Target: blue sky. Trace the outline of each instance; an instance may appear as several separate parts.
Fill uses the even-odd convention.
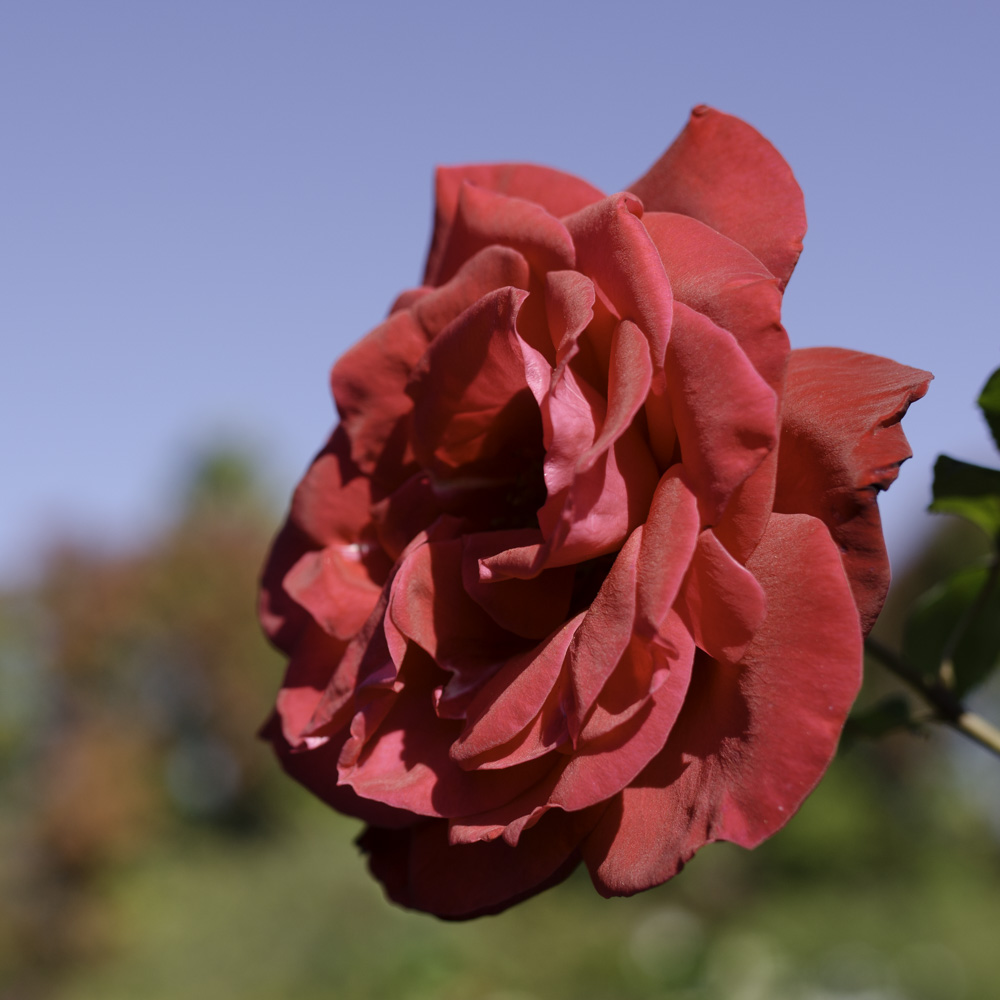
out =
[[[32,0],[0,9],[0,119],[3,141],[0,211],[0,442],[5,465],[0,492],[0,582],[29,572],[32,554],[57,528],[97,542],[128,541],[159,523],[172,502],[176,477],[191,452],[222,436],[253,442],[268,464],[276,496],[286,495],[334,420],[325,377],[336,355],[380,320],[397,291],[418,281],[429,234],[434,164],[521,159],[557,166],[612,192],[636,178],[669,145],[695,103],[708,103],[745,118],[771,139],[791,164],[805,192],[811,231],[786,297],[785,320],[795,347],[828,343],[887,355],[937,374],[929,396],[905,422],[916,455],[883,503],[891,554],[899,561],[924,522],[931,465],[938,451],[997,464],[972,399],[1000,357],[1000,260],[998,7],[985,3],[665,3],[511,2],[342,5],[333,2]]]

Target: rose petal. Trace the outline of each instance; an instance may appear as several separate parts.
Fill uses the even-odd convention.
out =
[[[756,371],[731,335],[706,317],[680,302],[675,303],[674,321],[668,353],[667,380],[672,411],[683,462],[698,499],[703,522],[713,525],[719,518],[734,490],[751,475],[777,443],[777,414],[775,394]]]
[[[626,541],[591,604],[584,614],[578,630],[569,649],[567,661],[567,681],[564,704],[570,736],[575,745],[585,721],[598,697],[627,649],[632,637],[636,604],[637,563],[643,537],[643,528],[637,528]]]
[[[319,701],[332,682],[352,698],[354,677],[335,678],[348,643],[329,635],[313,622],[303,629],[295,646],[290,652],[288,665],[276,701],[276,710],[283,738],[290,747],[300,747],[306,744],[303,739]],[[337,721],[338,728],[347,724],[350,718],[350,714],[343,714]]]
[[[394,313],[344,354],[335,364],[331,373],[331,385],[343,426],[351,442],[351,458],[364,473],[371,474],[382,456],[399,420],[411,410],[412,402],[405,390],[412,371],[428,346],[426,334],[409,311]]]
[[[673,876],[700,847],[713,840],[728,840],[752,848],[785,824],[818,781],[835,751],[841,728],[861,682],[862,643],[855,607],[837,548],[822,522],[807,516],[774,515],[748,567],[766,592],[768,614],[737,668],[699,654],[682,712],[663,751],[612,803],[584,847],[585,857],[597,890],[606,895],[627,895],[658,884]]]
[[[331,544],[359,542],[370,522],[371,485],[350,458],[351,443],[342,425],[333,433],[326,446],[316,457],[295,491],[287,520],[272,545],[261,580],[260,618],[265,631],[273,643],[287,652],[293,647],[309,616],[285,591],[284,582],[287,573],[305,553]]]
[[[422,465],[445,479],[458,468],[476,463],[502,478],[510,477],[514,463],[525,460],[522,453],[541,449],[541,424],[536,403],[525,382],[522,348],[515,326],[518,311],[527,293],[510,287],[485,296],[438,336],[427,350],[407,389],[413,399],[412,436],[414,450]],[[496,461],[501,454],[506,458],[502,464]]]
[[[574,568],[570,566],[544,571],[530,580],[513,579],[499,580],[483,579],[480,570],[480,560],[495,556],[509,548],[523,544],[526,536],[524,531],[496,531],[470,534],[465,539],[462,567],[462,580],[465,591],[502,628],[528,639],[542,639],[557,629],[567,618],[573,588]]]
[[[458,203],[436,277],[436,284],[448,281],[466,260],[485,247],[492,245],[508,246],[518,251],[537,274],[541,275],[548,271],[573,268],[576,262],[573,241],[562,222],[535,202],[491,191],[465,181],[459,189]]]
[[[697,543],[700,526],[696,498],[687,483],[685,469],[676,464],[662,476],[657,486],[643,530],[637,570],[637,598],[636,629],[641,636],[654,637],[674,604]]]
[[[506,660],[531,644],[500,627],[490,615],[467,594],[462,580],[463,540],[457,539],[452,541],[431,542],[413,549],[400,563],[392,588],[388,606],[388,618],[404,637],[423,648],[440,667],[462,677],[456,685],[464,688],[487,675]]]
[[[383,554],[381,572],[373,576],[370,566],[362,562],[363,550],[357,542],[345,545],[330,545],[323,549],[305,553],[285,577],[284,586],[289,596],[310,613],[320,626],[337,639],[348,640],[359,630],[368,617],[377,600],[391,565]]]
[[[449,833],[452,844],[494,839],[502,835],[508,844],[517,845],[524,831],[535,825],[549,809],[581,810],[605,801],[625,787],[662,748],[682,706],[690,677],[695,646],[677,615],[673,615],[656,641],[632,640],[614,671],[618,675],[630,673],[659,678],[655,690],[645,690],[641,699],[612,726],[603,726],[571,755],[556,756],[557,764],[545,779],[497,809],[452,820]]]
[[[339,762],[340,781],[351,786],[360,796],[424,816],[458,816],[494,808],[514,798],[536,783],[548,769],[546,761],[531,761],[499,770],[469,772],[464,770],[448,754],[462,727],[462,722],[442,719],[435,714],[432,699],[432,680],[411,674],[374,731],[365,738],[363,751],[354,759],[347,758],[347,744]]]
[[[900,421],[910,404],[924,395],[932,375],[880,357],[834,347],[792,351],[782,412],[782,429],[774,510],[780,512],[804,512],[823,519],[840,548],[866,635],[882,607],[890,576],[876,499],[878,491],[887,489],[898,475],[899,465],[911,455]]]
[[[662,640],[654,642],[637,641],[630,644],[616,674],[636,672],[647,678],[658,676],[659,686],[641,702],[642,708],[639,712],[627,710],[623,722],[614,727],[602,726],[590,736],[585,728],[581,743],[562,769],[558,781],[548,797],[548,806],[574,811],[605,801],[627,786],[662,749],[682,708],[690,679],[694,653],[694,645],[688,632],[675,615],[665,623]]]
[[[468,709],[466,725],[450,749],[451,758],[467,769],[496,767],[499,761],[511,759],[511,746],[547,708],[546,717],[529,747],[518,742],[516,761],[532,759],[552,749],[565,739],[565,724],[558,706],[563,665],[569,645],[582,619],[582,614],[573,618],[536,647],[510,659],[481,689]]]
[[[436,207],[433,239],[428,255],[424,285],[440,284],[441,261],[448,242],[462,187],[466,182],[488,190],[537,203],[555,217],[560,218],[604,197],[603,193],[577,177],[554,169],[527,164],[507,163],[438,168],[436,175]]]
[[[447,822],[429,822],[405,831],[368,827],[357,843],[368,856],[372,873],[382,882],[390,899],[403,906],[430,912],[447,919],[464,919],[496,913],[564,880],[579,863],[578,845],[596,821],[602,807],[578,813],[552,812],[522,838],[516,850],[499,839],[489,843],[450,845]]]
[[[733,558],[710,529],[700,534],[683,587],[678,609],[698,646],[719,662],[734,664],[740,660],[753,635],[765,617],[766,601],[763,591],[751,572]]]
[[[529,265],[523,256],[511,247],[494,245],[485,247],[465,261],[454,276],[443,286],[426,291],[413,306],[413,313],[430,341],[462,313],[489,293],[505,287],[514,287],[527,291],[529,287]]]
[[[394,809],[379,802],[361,798],[347,785],[338,785],[337,762],[344,738],[328,742],[314,749],[304,750],[293,749],[284,739],[276,717],[272,717],[261,730],[261,737],[270,741],[282,767],[285,772],[330,806],[340,812],[386,828],[401,828],[413,825],[416,818],[407,811]]]
[[[692,216],[750,250],[779,280],[784,289],[801,252],[806,223],[802,193],[787,163],[768,141],[742,120],[702,105],[695,108],[685,129],[652,168],[630,187],[649,211],[674,212]]]
[[[579,349],[577,339],[593,318],[596,293],[592,280],[574,270],[561,271],[550,271],[545,277],[545,300],[547,324],[559,367],[565,367]]]
[[[613,304],[620,319],[632,320],[648,339],[654,372],[662,368],[671,326],[672,306],[671,289],[658,252],[641,221],[644,206],[629,193],[619,193],[588,207],[567,218],[565,222],[576,247],[578,269],[595,281]]]
[[[747,249],[696,219],[675,213],[646,211],[641,219],[657,248],[670,282],[674,299],[705,315],[717,325],[732,334],[753,365],[773,390],[780,391],[789,349],[788,337],[780,319],[782,295],[776,278]]]

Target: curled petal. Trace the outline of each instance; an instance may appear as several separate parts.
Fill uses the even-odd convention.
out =
[[[579,350],[577,342],[580,335],[593,319],[596,293],[592,280],[577,271],[550,271],[545,278],[545,301],[547,322],[552,344],[556,351],[557,364],[563,368]]]
[[[772,145],[750,126],[739,119],[702,105],[694,109],[686,128],[652,168],[630,188],[650,211],[676,212],[699,220],[750,250],[779,281],[784,289],[801,252],[806,223],[802,193],[788,165]]]
[[[361,628],[377,601],[390,565],[383,555],[381,572],[376,579],[362,560],[363,550],[357,542],[345,545],[330,545],[323,549],[305,553],[285,577],[284,585],[289,596],[309,612],[312,616],[330,635],[342,640],[348,640]]]
[[[687,484],[683,467],[677,464],[667,471],[659,481],[651,503],[648,518],[643,528],[641,548],[637,566],[637,602],[636,629],[639,634],[651,638],[656,635],[674,604],[697,544],[700,526],[695,495]]]
[[[350,786],[338,784],[337,762],[346,735],[309,750],[291,746],[284,738],[277,717],[273,715],[261,730],[260,736],[271,743],[284,771],[331,807],[345,814],[386,829],[399,829],[411,826],[419,820],[409,812],[392,808],[379,802],[359,797]]]
[[[525,789],[537,783],[548,768],[544,761],[529,761],[519,766],[484,772],[467,772],[448,753],[462,726],[462,722],[440,719],[434,712],[430,682],[425,678],[411,676],[367,738],[360,754],[347,756],[348,744],[341,754],[339,764],[340,781],[351,786],[360,796],[422,816],[457,816],[495,808],[523,793]]]
[[[567,684],[564,703],[570,735],[575,744],[586,720],[605,685],[627,649],[632,637],[635,617],[637,565],[644,530],[638,528],[632,534],[618,555],[586,613],[569,649]]]
[[[289,657],[289,661],[276,702],[276,712],[283,738],[289,749],[306,747],[305,735],[322,694],[333,684],[345,695],[340,707],[348,709],[337,721],[337,728],[345,726],[350,720],[350,701],[353,694],[354,674],[337,676],[348,643],[333,637],[311,622],[302,632]]]
[[[432,542],[413,548],[401,562],[393,584],[388,606],[388,619],[401,636],[423,648],[440,667],[457,675],[460,679],[455,685],[464,688],[489,676],[511,655],[522,650],[528,643],[502,628],[464,589],[462,576],[463,540],[456,539]],[[399,665],[402,656],[394,651],[394,658]]]
[[[876,499],[878,491],[887,489],[898,475],[899,466],[912,454],[899,422],[910,404],[924,395],[932,375],[880,357],[834,347],[792,351],[782,412],[782,427],[774,510],[780,512],[804,512],[823,519],[840,548],[865,634],[869,631],[882,606],[889,583],[889,570]]]

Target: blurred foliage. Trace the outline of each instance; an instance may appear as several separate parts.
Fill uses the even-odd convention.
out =
[[[351,843],[358,825],[331,812],[283,776],[254,736],[280,679],[281,663],[260,639],[253,613],[255,580],[276,518],[261,498],[251,463],[229,452],[200,461],[171,528],[137,552],[119,556],[56,543],[45,558],[37,585],[0,598],[0,997],[4,1000],[271,1000],[275,997],[432,1000],[993,1000],[1000,975],[995,933],[1000,924],[1000,819],[988,809],[988,783],[956,783],[953,762],[964,749],[946,733],[855,741],[787,828],[753,853],[723,844],[707,847],[675,881],[630,899],[603,900],[583,874],[502,916],[451,924],[388,906]],[[960,527],[933,541],[902,580],[880,628],[897,640],[908,601],[982,551],[982,535]],[[875,707],[894,692],[881,673],[872,673],[860,704]]]

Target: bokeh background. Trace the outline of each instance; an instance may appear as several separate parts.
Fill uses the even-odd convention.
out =
[[[924,509],[937,453],[997,465],[972,399],[1000,359],[997,186],[1000,10],[985,3],[650,3],[342,4],[315,0],[13,1],[0,4],[0,276],[0,455],[0,996],[3,1000],[275,997],[524,1000],[669,997],[684,1000],[989,1000],[1000,982],[1000,764],[943,733],[904,734],[846,745],[820,788],[782,834],[754,853],[710,846],[671,884],[631,900],[601,901],[581,877],[498,918],[453,925],[389,908],[350,845],[356,829],[284,780],[254,737],[281,673],[253,624],[254,578],[290,490],[335,419],[325,380],[334,358],[381,318],[398,291],[418,282],[429,234],[434,164],[525,159],[569,170],[612,192],[641,175],[703,101],[744,117],[776,143],[804,187],[811,229],[784,308],[793,346],[834,344],[888,355],[938,376],[905,422],[915,455],[881,505],[899,586],[880,628],[891,642],[912,594],[981,547],[973,531],[937,533]],[[892,688],[873,668],[866,699]]]

